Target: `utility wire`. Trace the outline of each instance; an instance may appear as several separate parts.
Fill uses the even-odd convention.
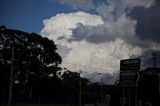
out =
[[[106,71],[108,69],[98,68],[85,65],[78,64],[67,62],[63,62],[63,63],[72,65],[77,66],[87,67],[88,68],[98,70],[102,70]]]

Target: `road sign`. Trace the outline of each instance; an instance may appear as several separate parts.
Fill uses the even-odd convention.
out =
[[[120,87],[136,87],[137,85],[137,83],[135,82],[120,82]]]
[[[123,71],[125,72],[120,72],[120,76],[135,76],[136,74],[136,72],[131,72],[133,71],[129,72],[131,71]]]
[[[137,78],[138,77],[136,72],[131,72],[127,71],[129,72],[120,72],[120,82],[136,82]]]
[[[120,72],[120,86],[123,87],[136,87],[137,85],[138,72],[134,71],[123,71],[125,72]]]
[[[137,59],[129,59],[121,60],[120,63],[120,71],[132,71],[130,70],[135,71],[136,71],[140,69],[140,59],[139,58]]]
[[[140,59],[138,58],[136,59],[129,59],[121,60],[120,63],[120,86],[123,87],[136,87],[137,83],[136,84],[138,76],[138,72],[140,69]]]

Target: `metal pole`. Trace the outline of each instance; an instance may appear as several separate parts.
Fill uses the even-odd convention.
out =
[[[102,103],[102,84],[101,86],[101,105]]]
[[[81,77],[79,80],[79,88],[80,86],[79,91],[79,106],[81,106]]]
[[[135,88],[135,106],[137,106],[137,100],[138,102],[137,97],[137,85]]]
[[[152,52],[153,63],[153,67],[156,68],[157,66],[157,52]]]
[[[30,104],[32,101],[32,86],[30,90],[29,98]]]
[[[130,99],[131,101],[130,96],[130,86],[129,89],[129,106],[130,106]]]
[[[138,106],[138,93],[137,95],[138,90],[138,86],[140,77],[139,72],[137,72],[137,76],[138,76],[136,81],[135,94],[135,106]]]
[[[14,46],[12,46],[12,50],[11,59],[11,69],[10,76],[10,80],[9,93],[8,104],[10,105],[12,101],[12,92],[13,82],[13,78],[14,64]]]
[[[101,81],[101,105],[103,101],[103,95],[102,97],[103,90],[102,90],[103,78]]]
[[[122,106],[126,105],[125,104],[124,101],[125,97],[124,92],[124,86],[123,88],[123,95],[122,102]]]

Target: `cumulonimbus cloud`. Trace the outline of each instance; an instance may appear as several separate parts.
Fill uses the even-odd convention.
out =
[[[113,29],[113,33],[111,30],[110,32],[114,37],[115,35],[114,39],[109,42],[105,40],[103,43],[93,43],[83,38],[83,40],[73,40],[71,43],[70,40],[74,38],[74,33],[73,29],[75,29],[79,27],[79,25],[89,26],[96,27],[103,25],[104,25],[104,21],[102,20],[101,16],[96,15],[92,15],[88,13],[82,12],[74,12],[76,13],[64,14],[58,14],[58,15],[44,21],[44,27],[41,32],[43,36],[47,36],[49,38],[54,40],[56,44],[63,46],[65,46],[65,50],[59,50],[62,52],[58,52],[63,56],[64,56],[64,53],[68,47],[69,51],[67,55],[67,56],[63,57],[63,62],[65,66],[73,71],[83,70],[96,72],[99,67],[99,72],[107,72],[111,73],[119,70],[119,60],[123,58],[129,58],[130,53],[133,49],[135,54],[140,54],[141,50],[138,48],[133,47],[121,39],[117,39],[118,35],[114,31],[114,27]],[[103,30],[101,31],[103,32],[99,31],[99,33],[103,33],[96,39],[102,41],[101,36],[106,36],[102,34],[105,34]],[[83,37],[88,36],[88,34],[86,30]],[[81,65],[90,66],[88,67],[93,67],[93,69],[86,67],[81,66]],[[95,36],[98,36],[97,32],[95,32],[97,35]],[[122,30],[121,33],[124,29],[120,29]],[[119,24],[115,25],[118,26],[118,25]],[[118,27],[117,30],[119,29],[120,30]],[[107,38],[108,37],[104,38],[107,39]],[[63,47],[60,48],[63,49]],[[132,48],[132,50],[129,49]],[[119,26],[121,25],[120,23]],[[109,35],[108,38],[110,37]]]
[[[97,11],[97,15],[84,12],[80,11],[72,13],[66,13],[68,14],[62,13],[57,15],[43,21],[44,26],[41,32],[42,35],[54,40],[59,47],[58,51],[62,57],[63,61],[62,65],[72,71],[78,71],[83,70],[83,72],[92,73],[98,72],[103,73],[114,73],[119,71],[119,60],[129,58],[134,55],[141,55],[144,48],[153,47],[154,42],[149,39],[146,39],[142,42],[137,35],[137,24],[139,20],[130,17],[129,13],[136,7],[150,8],[154,4],[154,0],[108,0],[108,4],[104,3],[98,4],[95,11]],[[74,1],[75,0],[69,0],[70,5],[74,5]],[[65,5],[65,0],[62,0]]]

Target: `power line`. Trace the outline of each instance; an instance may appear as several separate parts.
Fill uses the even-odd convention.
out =
[[[63,62],[63,63],[72,65],[85,67],[92,69],[98,70],[102,70],[106,71],[108,69],[98,68],[85,65],[78,64],[66,62]]]
[[[93,67],[86,65],[78,64],[76,63],[64,62],[63,63],[72,65],[77,66],[85,67],[91,69],[98,70],[102,70],[107,71],[108,69],[101,68]],[[152,58],[151,57],[153,56],[139,56],[143,62],[145,60],[142,60],[146,57]]]

